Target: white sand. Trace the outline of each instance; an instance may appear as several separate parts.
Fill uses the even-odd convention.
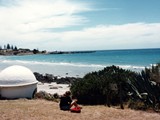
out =
[[[58,93],[60,95],[64,94],[64,93],[70,89],[69,85],[67,84],[58,84],[54,82],[50,83],[43,83],[39,82],[37,86],[38,90],[37,88],[37,92],[42,91],[46,91],[48,93],[55,94],[53,93]]]

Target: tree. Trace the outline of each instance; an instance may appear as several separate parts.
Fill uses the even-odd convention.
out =
[[[9,43],[8,45],[7,43],[7,49],[10,49],[11,48]]]
[[[34,49],[33,52],[35,54],[39,53],[39,50],[38,49]]]
[[[15,46],[13,50],[17,51],[17,46]]]

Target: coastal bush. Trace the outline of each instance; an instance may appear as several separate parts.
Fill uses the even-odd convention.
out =
[[[94,105],[99,104],[107,104],[108,106],[113,105],[121,105],[121,108],[123,108],[123,102],[127,102],[129,107],[135,109],[141,109],[146,110],[144,109],[153,108],[154,110],[154,106],[158,103],[160,103],[160,64],[156,64],[150,68],[146,68],[143,70],[139,72],[135,72],[117,67],[113,65],[105,68],[104,69],[99,71],[86,74],[84,77],[72,83],[71,87],[70,89],[73,95],[77,97],[79,103],[82,104],[90,104]]]
[[[158,63],[154,65],[153,64],[151,68],[145,68],[145,70],[143,72],[148,76],[150,80],[156,82],[156,83],[160,83],[160,63]]]
[[[78,98],[79,103],[84,104],[107,104],[108,106],[112,105],[116,105],[120,103],[122,104],[122,101],[126,101],[128,97],[127,95],[128,89],[128,85],[127,81],[133,81],[133,78],[135,73],[131,71],[120,68],[113,65],[105,68],[104,69],[97,72],[94,72],[86,74],[82,79],[74,82],[71,86],[71,90],[72,94]]]
[[[135,75],[135,79],[129,83],[130,85],[130,89],[132,96],[131,94],[132,101],[131,101],[129,106],[132,108],[133,104],[135,109],[135,107],[139,108],[143,108],[147,109],[152,107],[153,108],[158,103],[160,103],[160,64],[156,64],[150,68],[145,68],[145,69],[141,71],[141,73]],[[137,105],[137,101],[141,101],[143,106]]]

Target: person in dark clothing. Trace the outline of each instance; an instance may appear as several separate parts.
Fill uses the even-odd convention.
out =
[[[72,100],[70,96],[71,94],[71,92],[70,91],[66,91],[66,93],[60,97],[60,102],[59,106],[61,110],[71,110],[69,109],[73,106],[78,107],[76,98],[75,100]]]

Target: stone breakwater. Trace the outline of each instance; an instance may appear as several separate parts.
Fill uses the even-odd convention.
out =
[[[44,75],[37,72],[34,72],[34,74],[37,80],[42,83],[49,83],[56,82],[58,84],[71,84],[75,81],[79,79],[80,78],[72,77],[63,77],[55,76],[52,74],[46,74]]]

